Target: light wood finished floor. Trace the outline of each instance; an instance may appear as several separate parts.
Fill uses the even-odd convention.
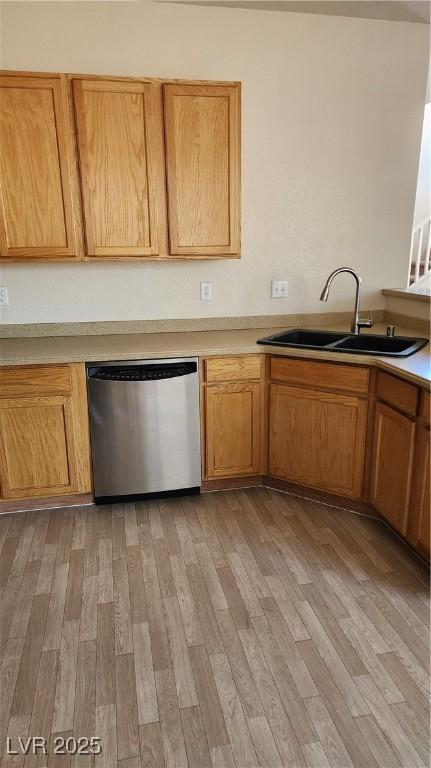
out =
[[[167,501],[25,513],[0,518],[0,720],[1,766],[52,767],[175,768],[278,768],[282,766],[312,768],[420,768],[428,765],[429,721],[428,637],[429,631],[428,572],[383,525],[372,520],[266,489],[256,488]],[[100,757],[6,756],[4,737],[53,736],[101,736],[104,751]]]

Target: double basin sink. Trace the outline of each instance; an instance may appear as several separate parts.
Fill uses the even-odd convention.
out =
[[[428,343],[428,339],[419,338],[370,334],[359,335],[317,330],[294,329],[281,332],[261,339],[256,343],[275,346],[343,352],[353,354],[361,354],[400,357],[408,357],[422,348]]]

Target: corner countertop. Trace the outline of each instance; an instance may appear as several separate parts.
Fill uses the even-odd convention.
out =
[[[418,286],[414,288],[404,289],[382,289],[382,294],[386,296],[405,299],[407,300],[420,301],[430,304],[431,302],[431,288],[422,288]]]
[[[283,330],[278,327],[273,329],[269,328],[241,330],[147,333],[132,334],[87,336],[67,336],[0,339],[0,366],[32,365],[39,364],[131,360],[151,358],[265,353],[319,360],[330,360],[334,362],[374,366],[399,376],[425,388],[431,388],[431,362],[429,345],[408,358],[393,358],[358,354],[338,353],[331,351],[284,348],[267,345],[256,345],[257,340]],[[421,337],[421,334],[408,328],[398,328],[397,335]],[[309,325],[310,328],[324,328],[330,330],[349,331],[342,323],[337,326]],[[386,327],[382,324],[375,324],[372,333],[384,333]]]

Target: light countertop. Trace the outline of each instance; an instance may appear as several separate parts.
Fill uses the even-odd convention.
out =
[[[255,344],[257,340],[283,330],[279,328],[237,330],[151,333],[87,336],[67,336],[0,339],[0,366],[38,364],[130,360],[152,358],[263,353],[271,353],[285,356],[375,366],[411,381],[429,389],[431,381],[431,362],[429,345],[410,357],[396,358],[344,353],[329,351],[285,348]],[[420,337],[420,333],[407,328],[397,328],[397,335]],[[371,333],[385,333],[385,324],[376,324]],[[337,327],[324,325],[325,330],[349,330],[340,323]]]

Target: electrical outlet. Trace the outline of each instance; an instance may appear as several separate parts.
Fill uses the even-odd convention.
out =
[[[0,287],[0,306],[5,306],[9,305],[8,287]]]
[[[271,296],[273,299],[278,298],[287,298],[288,292],[288,281],[277,281],[273,280],[271,283]]]
[[[200,296],[201,300],[203,300],[207,301],[212,300],[212,283],[210,282],[201,282],[200,285]]]

